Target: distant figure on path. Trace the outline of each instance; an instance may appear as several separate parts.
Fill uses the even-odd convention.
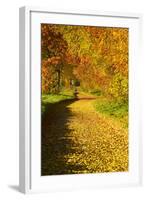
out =
[[[75,99],[79,98],[77,97],[78,93],[77,88],[75,88],[74,95]]]

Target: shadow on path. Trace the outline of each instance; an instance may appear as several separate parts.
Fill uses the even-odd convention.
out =
[[[66,100],[61,102],[53,104],[48,104],[46,108],[46,111],[43,115],[42,120],[42,127],[41,148],[41,175],[52,175],[67,174],[71,174],[75,171],[80,171],[85,169],[85,166],[82,165],[78,163],[74,164],[68,163],[67,160],[66,156],[73,153],[80,154],[80,150],[73,141],[71,133],[74,131],[70,129],[69,130],[68,124],[70,118],[73,117],[73,114],[68,106],[77,100]]]

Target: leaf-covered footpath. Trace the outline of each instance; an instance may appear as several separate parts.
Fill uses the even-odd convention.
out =
[[[89,173],[106,172],[113,172],[128,171],[128,132],[127,128],[123,127],[121,123],[116,119],[95,111],[94,104],[97,100],[88,98],[82,98],[76,101],[71,100],[57,104],[52,108],[51,113],[53,114],[48,113],[44,118],[43,129],[44,133],[43,137],[42,154],[42,175],[57,174]],[[56,120],[53,120],[53,115]]]

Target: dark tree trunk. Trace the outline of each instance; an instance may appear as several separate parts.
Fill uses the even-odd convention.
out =
[[[60,83],[61,75],[61,71],[59,70],[57,70],[57,92],[61,91],[60,90]]]

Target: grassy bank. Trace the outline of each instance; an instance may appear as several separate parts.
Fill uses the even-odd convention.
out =
[[[60,94],[42,94],[41,103],[41,110],[42,114],[45,112],[46,108],[47,105],[50,104],[58,103],[59,102],[70,99],[74,99],[74,96],[72,92],[70,91],[64,91],[62,92],[58,93]]]
[[[113,101],[107,100],[109,99],[104,98],[100,97],[102,98],[97,99],[94,105],[96,110],[97,111],[104,114],[105,115],[118,119],[119,121],[123,123],[124,127],[127,127],[128,125],[128,105],[125,103],[120,103]]]

